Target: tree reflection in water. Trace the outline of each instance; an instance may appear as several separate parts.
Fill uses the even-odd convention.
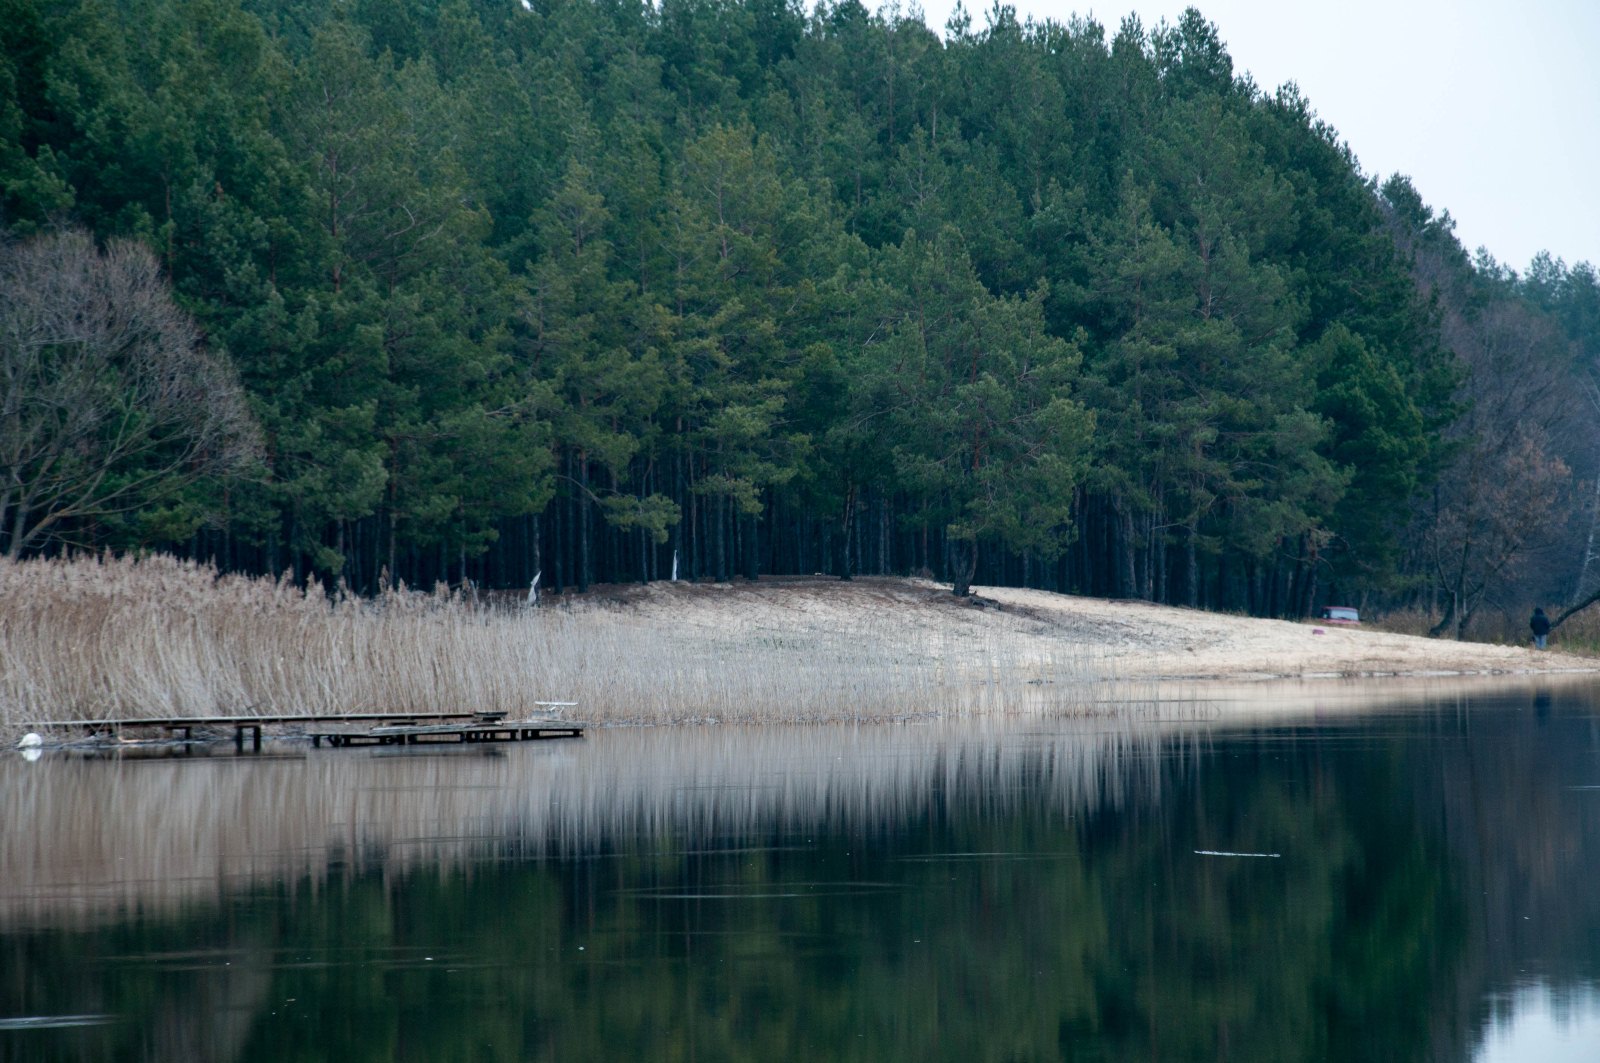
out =
[[[1220,726],[1104,718],[956,721],[910,726],[602,731],[581,743],[394,755],[340,752],[257,759],[7,761],[0,770],[8,827],[0,839],[0,1019],[109,1014],[108,1024],[0,1029],[1,1058],[393,1059],[674,1058],[1467,1059],[1527,1008],[1506,995],[1533,974],[1559,991],[1600,977],[1600,905],[1588,887],[1600,870],[1600,768],[1592,708],[1565,691],[1544,698],[1442,699],[1393,713]],[[1197,851],[1282,854],[1274,860],[1202,855]]]

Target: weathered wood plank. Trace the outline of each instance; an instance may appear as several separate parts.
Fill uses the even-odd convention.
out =
[[[314,746],[325,740],[332,746],[399,744],[423,744],[449,742],[497,742],[582,737],[586,725],[570,721],[547,719],[528,719],[500,723],[441,724],[417,724],[378,726],[362,731],[346,729],[335,731],[315,731],[311,733]]]
[[[474,720],[491,721],[503,719],[508,715],[504,710],[474,711],[399,713],[264,714],[260,715],[251,714],[192,717],[148,717],[30,721],[23,724],[30,729],[57,728],[103,728],[147,726],[169,728],[220,726],[290,725],[298,723],[381,722],[397,723],[422,720]],[[569,705],[574,703],[535,703]]]

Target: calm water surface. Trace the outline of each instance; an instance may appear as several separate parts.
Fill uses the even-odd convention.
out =
[[[261,756],[0,756],[0,1052],[2,1060],[962,1060],[1571,1060],[1600,1058],[1600,709],[1582,686],[1448,696],[1223,725],[1202,707],[1141,709],[1133,719],[1033,719],[798,729],[673,728],[594,731],[585,741],[439,750],[315,750],[283,745]]]

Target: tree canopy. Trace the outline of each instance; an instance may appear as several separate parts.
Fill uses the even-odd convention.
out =
[[[366,0],[333,6],[289,0],[0,0],[0,222],[18,248],[79,225],[107,250],[142,244],[217,365],[237,379],[260,440],[260,463],[181,464],[184,519],[157,519],[166,497],[142,494],[137,518],[60,504],[8,540],[13,552],[69,544],[154,547],[371,590],[384,579],[586,589],[592,582],[790,573],[925,572],[954,582],[1011,583],[1295,616],[1328,597],[1426,605],[1457,624],[1531,579],[1547,595],[1571,592],[1575,565],[1527,565],[1587,521],[1552,517],[1597,459],[1553,396],[1589,372],[1600,349],[1600,286],[1592,269],[1543,258],[1523,276],[1471,256],[1403,178],[1379,186],[1292,85],[1269,93],[1235,74],[1217,29],[1192,8],[1175,24],[1028,21],[998,4],[980,30],[964,15],[941,38],[916,19],[842,0],[806,9],[768,0],[668,0],[652,7],[585,0]],[[1538,483],[1512,500],[1493,495],[1512,471]],[[1473,536],[1486,511],[1509,518],[1491,539]],[[38,482],[17,464],[8,491]]]

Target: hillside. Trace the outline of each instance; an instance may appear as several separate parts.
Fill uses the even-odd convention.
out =
[[[131,6],[21,0],[0,17],[0,290],[0,376],[27,401],[0,414],[0,551],[16,559],[83,547],[172,553],[234,573],[311,579],[371,596],[387,584],[568,589],[643,580],[905,573],[1269,616],[1307,615],[1328,599],[1443,611],[1438,628],[1481,635],[1480,609],[1570,597],[1590,531],[1595,452],[1584,395],[1600,344],[1600,277],[1544,255],[1523,276],[1461,247],[1449,215],[1403,177],[1372,174],[1292,84],[1272,91],[1235,72],[1221,29],[1195,10],[1155,26],[1024,20],[1004,4],[942,37],[915,13],[854,3],[355,2],[149,0]]]

